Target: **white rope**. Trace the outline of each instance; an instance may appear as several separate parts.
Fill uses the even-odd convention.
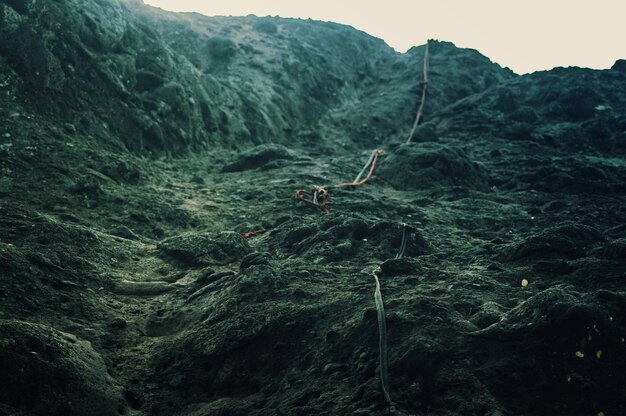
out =
[[[406,251],[408,239],[407,225],[406,223],[402,223],[401,225],[403,230],[403,233],[400,248],[398,252],[395,257],[396,259],[400,259],[404,257]]]
[[[377,312],[379,332],[379,362],[381,383],[384,395],[389,404],[392,405],[392,402],[389,393],[388,361],[387,340],[387,332],[384,307],[380,285],[379,279],[375,271],[373,275],[375,279],[376,285],[374,296]]]
[[[373,151],[368,160],[353,182],[354,183],[358,183],[372,162],[378,150],[377,149]]]

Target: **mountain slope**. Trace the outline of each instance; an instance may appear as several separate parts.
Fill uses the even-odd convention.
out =
[[[447,42],[430,41],[430,80],[424,120],[409,145],[405,144],[418,103],[424,45],[401,55],[361,31],[332,23],[252,16],[233,18],[168,13],[131,0],[0,1],[0,347],[0,415],[381,415],[385,414],[490,415],[615,415],[625,413],[626,259],[625,73],[620,62],[606,72],[567,67],[519,77],[473,50],[460,49]],[[373,272],[380,278],[388,332],[391,407],[380,388],[378,327]],[[294,191],[325,185],[332,196],[328,214],[294,199]],[[370,183],[353,189],[332,186],[353,179],[374,148],[384,147]],[[405,254],[399,259],[404,231],[408,229]]]

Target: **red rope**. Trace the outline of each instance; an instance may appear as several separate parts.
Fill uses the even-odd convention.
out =
[[[242,233],[243,238],[245,238],[246,239],[251,237],[260,235],[266,232],[267,230],[262,227],[262,228],[248,232],[244,233]]]
[[[330,204],[330,196],[328,192],[324,187],[320,186],[314,186],[312,192],[302,189],[296,190],[295,197],[296,200],[301,201],[309,205],[317,208],[321,210],[325,213],[329,212],[327,205]],[[311,195],[313,200],[311,201],[305,199],[305,195]]]
[[[337,187],[355,187],[363,184],[370,181],[372,175],[378,159],[379,155],[385,154],[383,150],[378,150],[375,155],[370,166],[370,168],[368,174],[364,179],[354,182],[348,183],[344,183],[336,184]]]

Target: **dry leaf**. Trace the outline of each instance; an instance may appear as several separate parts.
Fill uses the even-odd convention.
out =
[[[522,279],[521,284],[522,287],[527,287],[529,283],[530,282],[526,279]]]

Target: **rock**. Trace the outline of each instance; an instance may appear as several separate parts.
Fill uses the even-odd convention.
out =
[[[266,20],[261,20],[254,25],[254,28],[258,31],[267,35],[273,35],[277,33],[278,31],[278,27],[272,20],[268,19]]]
[[[229,271],[220,272],[216,272],[211,269],[206,269],[198,279],[193,283],[197,286],[203,286],[207,284],[212,283],[225,277],[231,276],[235,275],[235,272]]]
[[[120,280],[115,282],[112,289],[114,293],[133,296],[156,296],[170,291],[175,289],[175,287],[166,282],[160,281],[155,281],[143,282],[124,280]]]
[[[0,402],[12,410],[11,414],[35,414],[81,416],[85,415],[104,416],[117,416],[121,397],[108,373],[102,357],[94,350],[89,342],[78,340],[72,342],[70,336],[47,326],[15,320],[0,320],[0,379],[7,382],[0,384]]]
[[[123,160],[119,160],[117,163],[105,165],[99,170],[104,174],[117,181],[121,183],[125,183],[135,185],[139,183],[141,178],[141,173],[138,167],[134,165]]]
[[[201,285],[211,281],[216,272],[213,268],[206,268],[202,270],[201,270],[199,275],[197,279],[193,282],[197,285]]]
[[[239,261],[252,251],[248,243],[239,233],[233,232],[220,232],[218,233],[190,233],[181,235],[167,239],[158,244],[158,249],[165,255],[187,265],[198,266],[223,265]]]
[[[589,249],[594,245],[603,241],[602,234],[594,228],[569,222],[555,227],[551,227],[538,233],[525,238],[519,242],[508,245],[504,250],[504,255],[510,260],[517,260],[539,258],[555,258],[559,259],[563,257],[570,259],[576,259],[584,256]]]
[[[206,183],[206,182],[203,177],[199,174],[195,174],[191,177],[190,182],[199,185],[205,185]]]
[[[129,228],[123,225],[119,225],[110,230],[110,234],[111,234],[118,237],[124,238],[130,240],[140,240],[141,238]]]
[[[235,282],[238,292],[254,299],[262,299],[268,296],[272,296],[275,291],[279,289],[284,282],[284,277],[279,274],[274,268],[267,264],[257,264],[244,269],[237,277]]]
[[[519,173],[516,178],[521,182],[527,184],[524,188],[550,193],[569,194],[596,194],[619,193],[623,191],[623,184],[626,179],[626,171],[605,165],[594,166],[590,163],[582,163],[578,160],[572,159],[551,161],[541,160],[536,167],[527,172]]]
[[[269,264],[269,253],[264,253],[254,252],[245,256],[242,260],[240,264],[240,268],[241,270],[245,269],[254,265],[263,264]]]
[[[29,9],[31,6],[31,2],[27,0],[23,1],[17,0],[7,0],[6,2],[7,4],[13,11],[18,13],[22,15],[26,15],[29,13]]]
[[[345,371],[347,367],[345,365],[337,363],[329,363],[324,366],[322,370],[323,374],[330,374]]]
[[[416,130],[412,138],[412,142],[418,143],[419,142],[433,142],[438,140],[436,124],[431,122],[427,122],[420,125]]]
[[[604,372],[609,371],[614,374],[620,374],[614,367],[624,368],[624,363],[611,360],[611,364],[604,360],[607,351],[615,351],[623,349],[621,330],[622,324],[615,324],[611,317],[614,311],[626,306],[626,299],[622,293],[599,291],[582,294],[565,285],[555,285],[528,298],[506,313],[493,324],[476,333],[474,347],[483,352],[493,351],[494,343],[507,352],[478,362],[498,362],[497,369],[487,370],[483,376],[489,383],[491,391],[497,390],[496,395],[504,395],[512,397],[513,406],[523,403],[524,399],[515,397],[516,389],[510,385],[520,378],[537,381],[525,387],[528,393],[542,398],[542,405],[537,409],[544,408],[547,404],[570,408],[568,414],[575,414],[573,406],[591,410],[594,406],[587,404],[590,397],[607,394],[608,400],[612,404],[610,397],[622,388],[624,377],[620,375],[618,381],[608,380],[604,377]],[[565,374],[563,380],[555,381],[549,374]],[[512,359],[510,354],[514,352],[524,359]],[[502,376],[496,381],[492,377],[496,372]],[[598,351],[603,351],[602,358],[598,358]],[[561,395],[553,395],[558,391],[562,391]]]
[[[113,320],[107,325],[111,328],[116,329],[124,329],[128,326],[128,322],[125,320],[121,318],[117,318]]]
[[[626,72],[626,59],[617,59],[611,68],[611,70],[616,71],[622,72]]]
[[[274,144],[265,144],[253,148],[241,154],[236,161],[227,165],[223,169],[224,172],[232,172],[249,170],[261,168],[273,162],[287,160],[291,160],[297,157],[296,153],[283,146]]]
[[[419,268],[419,264],[417,260],[412,258],[405,258],[398,259],[388,259],[383,262],[380,267],[382,271],[385,275],[392,276],[402,275],[415,274]]]
[[[483,191],[488,189],[488,179],[484,169],[478,164],[471,161],[462,149],[435,144],[421,144],[417,145],[404,145],[399,147],[382,160],[378,174],[397,189],[406,190],[429,189],[429,188],[459,186]]]
[[[70,193],[76,194],[83,195],[91,199],[98,199],[102,196],[104,192],[98,179],[92,176],[82,176],[76,180],[72,186],[68,189]]]
[[[551,212],[560,211],[567,207],[567,202],[566,202],[562,200],[553,200],[549,202],[542,206],[542,210],[546,212]]]
[[[175,334],[189,326],[189,325],[197,315],[184,310],[177,310],[169,311],[159,308],[147,318],[145,328],[146,335],[153,337],[158,337]]]
[[[608,243],[605,247],[603,253],[605,257],[616,260],[626,261],[626,238],[618,238]]]
[[[607,319],[601,315],[599,306],[592,296],[587,296],[582,299],[577,299],[576,294],[568,291],[562,286],[555,286],[537,294],[502,316],[496,323],[488,328],[486,333],[493,332],[515,337],[519,337],[530,332],[541,338],[546,328],[550,328],[561,334],[566,334],[573,339],[576,332],[595,321],[597,323],[603,322]],[[556,341],[561,342],[566,339]]]
[[[510,118],[515,121],[522,123],[527,123],[531,124],[537,122],[539,118],[535,110],[531,107],[527,106],[524,106],[517,109],[511,113]]]
[[[571,265],[567,262],[562,260],[558,260],[546,261],[540,261],[533,265],[533,270],[540,272],[558,275],[564,275],[569,273],[575,270],[575,267]]]
[[[136,75],[136,86],[137,90],[141,92],[155,89],[163,84],[165,81],[163,78],[156,74],[148,71],[139,71]]]
[[[65,123],[63,126],[65,131],[71,134],[76,134],[77,131],[75,125],[71,123]]]
[[[187,298],[186,303],[188,303],[199,297],[203,296],[210,292],[214,290],[216,281],[221,283],[223,278],[231,277],[236,275],[235,273],[230,271],[225,272],[215,273],[208,276],[205,276],[197,280],[194,284],[195,287],[202,286],[202,287],[194,292]]]

